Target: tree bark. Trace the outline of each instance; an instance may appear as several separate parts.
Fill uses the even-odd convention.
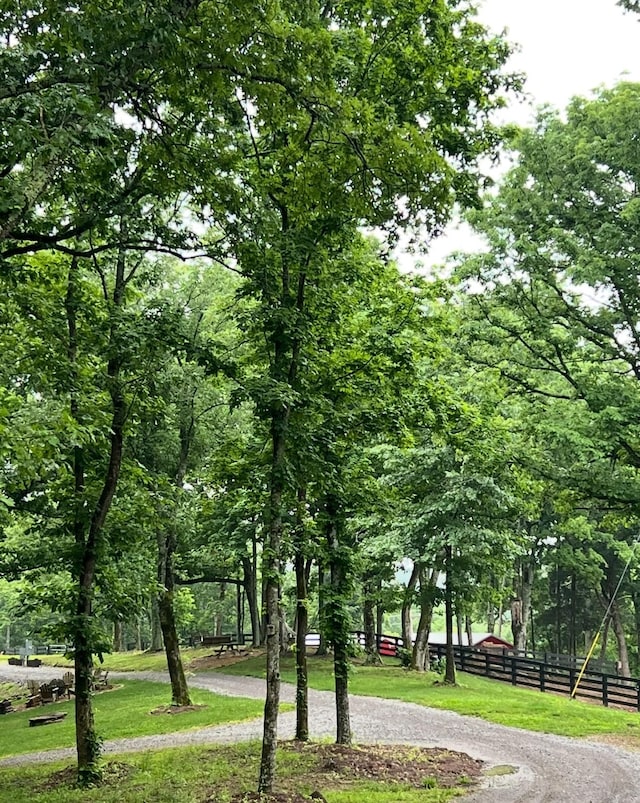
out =
[[[223,611],[219,608],[215,615],[214,630],[214,634],[217,636],[223,636],[224,620]],[[219,594],[219,599],[220,603],[224,603],[226,596],[226,583],[220,583]]]
[[[327,655],[327,647],[326,630],[325,615],[326,607],[325,602],[328,573],[325,570],[320,560],[318,562],[318,619],[320,623],[319,634],[319,643],[315,654],[320,657]]]
[[[453,640],[453,621],[454,617],[453,604],[453,587],[452,568],[453,558],[451,545],[445,546],[445,570],[446,574],[445,587],[445,614],[446,636],[445,669],[445,683],[455,685],[456,683],[456,675],[455,660]]]
[[[117,488],[123,453],[123,433],[126,416],[126,405],[120,382],[121,360],[117,353],[109,358],[106,371],[111,404],[110,448],[100,494],[91,515],[85,531],[85,502],[84,454],[80,446],[75,448],[73,462],[74,484],[74,514],[73,525],[74,537],[79,556],[76,606],[73,630],[75,681],[75,712],[78,782],[82,785],[90,784],[99,778],[101,774],[98,764],[101,751],[101,742],[95,730],[92,702],[93,662],[94,646],[92,642],[92,600],[98,553],[102,545],[103,528]],[[70,413],[76,421],[79,417],[77,355],[78,262],[74,257],[70,266],[65,307],[68,330],[68,355],[71,379],[70,394]],[[113,307],[118,308],[123,303],[125,283],[125,252],[120,250],[117,257]],[[115,315],[111,323],[110,339],[112,344],[116,341]]]
[[[273,414],[271,427],[272,453],[267,538],[263,555],[263,575],[266,603],[265,607],[266,669],[266,692],[264,712],[262,750],[258,788],[259,793],[271,793],[274,782],[277,745],[277,721],[280,693],[280,636],[279,613],[280,561],[282,526],[282,498],[285,485],[285,464],[286,432],[288,421],[288,412],[284,405]]]
[[[363,580],[363,587],[364,599],[363,606],[364,644],[366,657],[365,662],[368,665],[382,664],[382,660],[378,651],[376,636],[376,630],[374,589],[377,585],[374,577],[371,573],[367,573]]]
[[[257,570],[257,546],[254,536],[253,545],[253,554],[251,558],[247,556],[242,556],[242,561],[244,585],[251,623],[252,641],[252,646],[257,648],[260,644],[260,615],[258,603]]]
[[[464,646],[463,629],[463,619],[462,614],[456,611],[455,615],[456,627],[457,642],[460,647]]]
[[[334,651],[334,667],[336,714],[337,727],[336,744],[351,745],[352,736],[351,732],[348,690],[350,629],[345,601],[348,557],[348,550],[345,545],[340,543],[340,537],[338,521],[338,504],[336,498],[330,497],[327,504],[327,542],[330,564],[331,588],[331,604],[329,608],[329,625]]]
[[[628,650],[626,636],[618,602],[616,600],[611,607],[611,619],[616,640],[617,646],[618,660],[620,668],[620,674],[624,677],[629,677],[631,676]]]
[[[176,625],[173,599],[175,592],[175,584],[173,566],[173,556],[176,546],[176,537],[173,530],[158,536],[158,582],[161,589],[157,597],[157,604],[160,624],[171,685],[172,704],[182,706],[192,705],[181,657]]]
[[[158,594],[154,593],[152,597],[150,609],[149,613],[150,617],[151,637],[149,648],[149,652],[159,652],[163,650],[164,646],[159,612],[158,599]]]
[[[411,608],[415,598],[415,589],[419,579],[420,573],[420,564],[417,560],[413,565],[411,574],[404,592],[401,614],[401,632],[403,643],[403,647],[408,650],[412,649],[412,633]]]
[[[636,674],[640,671],[640,592],[636,589],[635,584],[632,584],[631,595],[633,604],[634,616],[634,624],[635,636],[637,648],[634,665]]]
[[[382,581],[380,578],[378,581],[378,602],[376,606],[376,624],[375,628],[377,634],[381,634],[383,632],[384,610],[384,605],[381,592],[382,590]]]
[[[531,599],[534,577],[533,559],[528,557],[517,561],[514,574],[513,591],[514,595],[511,605],[511,624],[515,650],[526,650],[527,628],[530,615]]]
[[[124,650],[123,641],[124,643],[123,625],[122,621],[119,619],[115,619],[113,625],[113,648],[114,652],[120,652]]]
[[[296,611],[295,624],[296,646],[295,654],[296,658],[296,726],[295,739],[299,741],[308,741],[309,737],[308,708],[308,676],[306,646],[306,636],[308,628],[308,595],[307,591],[308,577],[308,568],[306,558],[306,541],[304,523],[304,508],[306,497],[305,490],[299,487],[297,501],[296,524],[294,535],[295,556],[294,560],[296,580]]]
[[[434,567],[429,574],[424,567],[420,572],[420,616],[412,656],[412,668],[420,672],[429,671],[429,653],[428,644],[432,619],[437,580],[439,573]]]

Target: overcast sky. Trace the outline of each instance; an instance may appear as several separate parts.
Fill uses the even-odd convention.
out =
[[[602,85],[610,87],[620,80],[640,81],[640,15],[626,13],[613,0],[479,0],[479,17],[492,31],[498,33],[507,28],[507,39],[519,47],[510,62],[511,69],[526,73],[525,90],[529,97],[529,102],[513,103],[505,114],[506,118],[525,125],[533,121],[535,107],[545,103],[563,109],[574,95],[588,96],[592,90]],[[440,262],[451,250],[472,248],[473,242],[464,230],[452,225],[449,233],[434,243],[425,264]]]

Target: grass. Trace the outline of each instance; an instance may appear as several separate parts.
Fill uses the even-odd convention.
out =
[[[94,709],[97,732],[105,739],[123,738],[166,733],[216,725],[261,716],[264,704],[258,700],[216,695],[205,690],[191,689],[193,704],[207,706],[201,709],[177,714],[150,714],[151,711],[170,702],[169,687],[165,684],[142,681],[123,681],[121,687],[96,694],[94,698]],[[73,700],[17,712],[3,716],[1,726],[0,757],[49,749],[74,746],[75,738],[73,704]],[[28,727],[28,718],[44,713],[66,711],[68,716],[62,722],[35,728]]]
[[[164,651],[154,652],[131,651],[131,652],[104,654],[104,663],[100,664],[101,668],[108,671],[167,671],[166,657]],[[189,669],[192,662],[211,653],[211,648],[181,648],[181,653],[185,669]],[[43,665],[67,668],[73,668],[73,661],[68,660],[62,655],[39,655],[38,658],[42,660]],[[0,656],[0,664],[5,660],[10,656]]]
[[[73,771],[61,763],[31,766],[0,770],[0,799],[20,803],[81,803],[90,800],[94,803],[172,803],[227,803],[234,793],[253,791],[256,785],[261,747],[256,743],[247,744],[162,750],[109,758],[115,763],[107,765],[106,784],[88,791],[73,789]],[[276,791],[298,790],[307,795],[318,788],[329,803],[426,803],[444,803],[459,793],[455,789],[414,789],[399,785],[335,779],[329,774],[321,775],[313,758],[309,754],[279,750]]]
[[[478,717],[489,721],[530,730],[576,737],[583,737],[604,734],[620,734],[631,735],[640,741],[640,715],[621,711],[545,693],[513,687],[509,684],[464,673],[458,673],[458,685],[454,687],[433,683],[441,679],[439,675],[411,673],[396,666],[373,667],[355,666],[350,677],[350,692],[355,694],[401,700]],[[325,658],[309,657],[309,684],[314,689],[330,690],[334,688],[331,661]],[[227,673],[264,677],[264,661],[253,657],[220,670]],[[295,684],[295,667],[293,658],[286,656],[281,663],[282,679]]]

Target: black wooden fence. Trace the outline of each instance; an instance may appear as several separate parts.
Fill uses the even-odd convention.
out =
[[[456,666],[462,671],[510,683],[515,686],[523,686],[541,691],[570,695],[575,685],[580,669],[574,666],[564,666],[535,659],[518,657],[506,651],[484,651],[471,648],[454,646],[454,651]],[[610,705],[640,711],[640,680],[636,678],[628,678],[593,671],[588,668],[584,673],[577,691],[576,697],[586,700],[597,701],[606,706]],[[444,658],[446,649],[445,645],[430,645],[431,654],[440,659]]]

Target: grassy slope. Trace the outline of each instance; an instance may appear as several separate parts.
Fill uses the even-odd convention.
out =
[[[142,681],[124,681],[120,687],[97,694],[94,699],[95,720],[98,733],[105,739],[124,738],[136,736],[171,732],[209,726],[256,717],[262,714],[263,705],[261,701],[242,698],[219,696],[201,689],[191,689],[193,703],[206,706],[202,709],[178,714],[161,714],[151,715],[150,711],[170,703],[167,685]],[[3,716],[1,724],[0,756],[4,757],[28,752],[74,746],[75,742],[73,700]],[[28,719],[36,715],[64,710],[69,713],[63,722],[35,728],[28,727]]]
[[[99,664],[101,668],[110,671],[167,671],[166,658],[164,652],[147,653],[147,652],[132,651],[132,652],[104,654],[104,664]],[[44,665],[68,668],[73,668],[73,662],[66,659],[62,655],[38,656],[42,661]],[[212,650],[183,648],[181,652],[186,669],[194,659],[208,655]],[[7,660],[8,656],[0,656],[0,665]]]
[[[579,737],[601,734],[632,734],[640,737],[640,717],[637,713],[619,711],[554,695],[513,687],[509,684],[463,673],[458,673],[458,686],[452,687],[433,683],[441,679],[439,675],[411,673],[396,666],[372,667],[356,666],[350,677],[350,691],[355,694],[396,699],[479,717],[489,721],[536,731]],[[309,658],[309,681],[311,688],[333,690],[332,665],[327,659]],[[221,670],[227,673],[264,676],[263,660],[252,658]],[[281,672],[283,680],[295,683],[295,669],[293,659],[286,657],[282,662]]]

